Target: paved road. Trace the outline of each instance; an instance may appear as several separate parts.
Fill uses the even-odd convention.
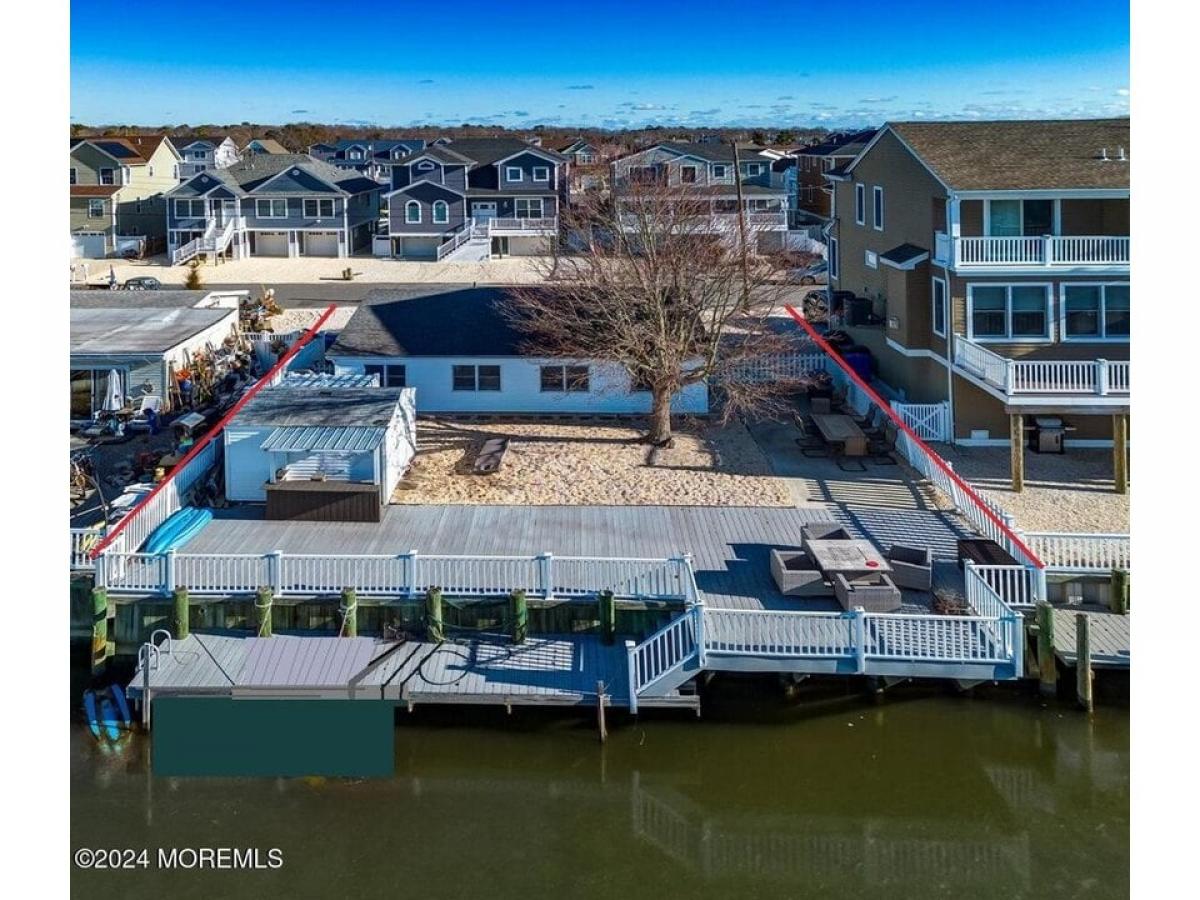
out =
[[[332,282],[330,283],[272,284],[277,302],[284,308],[324,308],[331,302],[341,305],[356,305],[372,290],[413,286],[409,284],[396,284],[361,282]],[[247,290],[256,297],[264,286],[260,284],[230,283],[205,283],[204,290]]]

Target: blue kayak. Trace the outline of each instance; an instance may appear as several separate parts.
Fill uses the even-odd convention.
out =
[[[101,740],[101,735],[97,705],[96,696],[94,692],[89,690],[85,692],[83,699],[88,722],[89,729],[93,735],[97,740]]]
[[[156,554],[181,547],[212,520],[211,510],[188,507],[173,514],[152,533],[146,542],[142,552]]]
[[[129,706],[123,690],[119,684],[114,684],[110,686],[109,691],[114,700],[118,711],[126,729],[132,728],[132,719]]]
[[[108,697],[104,697],[101,701],[100,710],[100,719],[104,728],[104,732],[109,741],[115,741],[119,740],[121,736],[120,724],[117,718],[117,713],[112,703]]]

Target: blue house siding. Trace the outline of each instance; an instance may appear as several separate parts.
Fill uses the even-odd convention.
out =
[[[496,217],[503,218],[512,218],[516,216],[516,195],[498,195],[474,196],[470,198],[473,215],[475,205],[481,203],[496,203]],[[548,218],[556,216],[558,211],[558,199],[554,194],[538,195],[523,194],[519,196],[526,197],[541,198],[543,202],[543,208],[542,217]]]
[[[555,163],[533,153],[522,153],[514,157],[496,164],[498,180],[497,186],[501,189],[517,187],[527,189],[545,187],[549,192],[557,191],[556,171],[557,167]],[[539,182],[534,180],[532,171],[536,168],[548,169],[549,182]],[[510,168],[520,169],[522,175],[520,180],[510,180],[507,175]]]
[[[462,227],[466,219],[466,202],[463,196],[439,185],[429,182],[418,182],[393,195],[389,201],[389,230],[392,235],[446,233]],[[433,204],[439,200],[445,201],[449,206],[449,221],[445,223],[433,223]],[[409,223],[405,221],[406,205],[413,200],[421,204],[421,223]]]

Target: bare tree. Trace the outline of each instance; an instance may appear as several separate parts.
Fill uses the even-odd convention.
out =
[[[754,253],[760,230],[755,215],[741,216],[706,188],[690,184],[667,185],[652,171],[616,187],[610,197],[586,195],[560,218],[566,247],[555,241],[538,264],[554,288],[519,288],[510,293],[508,316],[527,337],[526,350],[536,354],[577,359],[606,359],[622,365],[635,385],[650,391],[652,399],[648,440],[657,445],[671,440],[671,399],[686,386],[704,381],[720,390],[719,415],[724,419],[745,409],[769,410],[787,386],[771,379],[741,377],[755,359],[790,352],[795,335],[776,318],[785,289],[769,259]]]

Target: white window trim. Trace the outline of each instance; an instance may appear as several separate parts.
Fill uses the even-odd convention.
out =
[[[831,277],[836,281],[840,276],[840,247],[838,238],[831,237],[829,241],[829,251],[827,257],[828,268]]]
[[[174,207],[176,219],[184,219],[205,218],[206,214],[204,208],[205,201],[201,198],[176,198]],[[196,202],[202,203],[200,215],[194,214],[192,204]],[[181,210],[181,204],[186,204],[186,211]]]
[[[532,168],[532,179],[534,182],[549,183],[550,179],[550,168],[547,166],[536,166]],[[539,172],[544,173],[544,177],[539,177]]]
[[[437,168],[437,164],[429,160],[422,160],[415,165],[418,171],[426,172],[435,170]]]
[[[966,290],[966,335],[968,339],[979,343],[1002,344],[1049,344],[1055,342],[1055,328],[1056,324],[1052,308],[1053,287],[1052,283],[1032,282],[992,283],[987,282],[967,283]],[[1039,287],[1043,289],[1045,296],[1046,328],[1048,333],[1044,336],[1012,336],[1012,291],[1013,287]],[[975,288],[1005,288],[1005,337],[988,336],[975,336],[973,329],[973,293]]]
[[[522,182],[524,179],[524,170],[517,166],[505,166],[505,180],[511,182]],[[516,177],[512,174],[516,172]]]
[[[884,190],[882,186],[873,186],[872,197],[872,207],[873,229],[879,231],[883,231],[885,226]]]
[[[104,185],[117,185],[116,174],[116,169],[109,167],[102,167],[97,170],[99,184]],[[109,181],[105,181],[105,173],[108,173]]]
[[[868,269],[878,269],[878,256],[876,252],[869,249],[864,250],[864,263]]]
[[[78,182],[78,173],[76,167],[70,167],[70,184],[75,186]]]
[[[712,166],[712,177],[723,179],[728,177],[728,168],[727,164],[714,164]]]
[[[983,208],[983,219],[982,226],[983,236],[988,237],[992,236],[990,227],[991,215],[991,204],[994,200],[1014,200],[1019,203],[1019,215],[1023,233],[1024,227],[1024,203],[1029,199],[1052,199],[1052,227],[1051,236],[1061,236],[1061,198],[1013,197],[998,197],[996,198],[983,198],[982,202]],[[1022,235],[1022,237],[1043,237],[1044,235]]]
[[[448,224],[450,216],[449,213],[449,205],[447,201],[441,200],[436,200],[432,206],[432,222],[435,224]],[[439,218],[439,207],[444,211],[444,215]]]
[[[312,218],[316,219],[331,218],[335,217],[336,213],[336,206],[333,198],[303,198],[303,213],[305,218]],[[330,206],[330,211],[327,215],[321,212],[321,203],[328,203]],[[309,213],[309,207],[310,203],[315,205],[315,212]]]
[[[545,218],[545,209],[543,197],[519,197],[514,200],[514,205],[513,209],[515,218],[525,218],[538,219]],[[523,202],[530,204],[536,202],[538,205],[538,213],[536,216],[531,214],[524,216],[519,216],[517,212],[517,204]]]
[[[1068,287],[1101,287],[1100,307],[1098,311],[1100,328],[1105,329],[1106,288],[1110,286],[1129,287],[1130,282],[1068,282],[1060,283],[1059,290],[1059,332],[1061,343],[1101,343],[1124,344],[1130,343],[1130,335],[1110,337],[1106,335],[1102,336],[1072,336],[1068,334],[1067,325],[1066,292]]]
[[[679,165],[679,180],[680,184],[691,183],[698,183],[698,166],[693,164],[683,165]],[[692,172],[692,182],[685,182],[684,180],[683,173],[685,169],[690,169]]]
[[[286,198],[255,198],[255,216],[259,219],[286,219],[288,216],[288,206]],[[273,211],[273,207],[276,202],[282,202],[284,206],[284,211],[282,215],[276,215]],[[268,203],[268,211],[265,215],[261,210],[261,204]]]
[[[423,215],[420,202],[414,200],[410,200],[405,203],[404,214],[404,224],[421,224]],[[417,214],[415,220],[409,216],[409,210],[415,207]]]
[[[949,310],[948,287],[946,280],[938,277],[933,277],[931,289],[931,329],[933,334],[944,339],[947,335],[947,324],[949,320]],[[941,308],[943,313],[943,326],[941,332],[937,328],[937,310],[939,305],[936,286],[940,284],[942,288]]]
[[[860,226],[864,226],[866,221],[866,185],[859,183],[855,183],[854,204],[855,202],[854,213],[855,223]]]
[[[90,198],[88,202],[87,218],[103,218],[105,214],[104,211],[104,200],[101,198]],[[98,204],[98,212],[92,212],[96,204]]]

